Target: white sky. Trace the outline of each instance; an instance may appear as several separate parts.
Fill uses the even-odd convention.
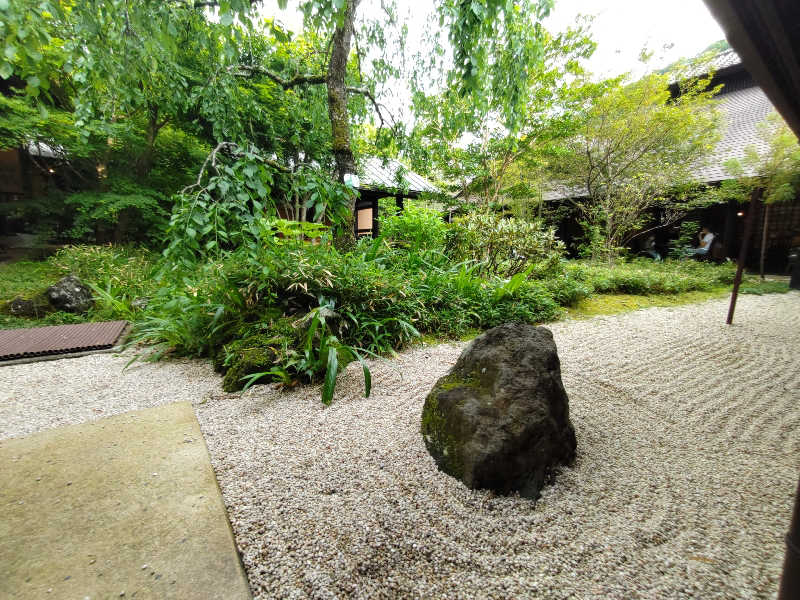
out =
[[[694,56],[714,42],[725,38],[722,30],[710,14],[702,0],[556,0],[554,9],[543,25],[551,32],[562,31],[575,23],[580,15],[594,17],[590,30],[597,47],[587,66],[597,80],[608,78],[630,72],[635,79],[650,71],[662,68],[682,57]],[[396,0],[399,21],[407,24],[409,29],[405,55],[410,59],[420,49],[422,36],[433,27],[438,27],[438,18],[434,12],[434,4],[426,0]],[[401,83],[387,85],[380,94],[380,101],[386,105],[395,119],[409,123],[413,121],[410,111],[410,90]],[[276,0],[263,0],[260,12],[264,17],[273,17],[289,29],[298,32],[302,30],[302,16],[296,8],[298,2],[290,0],[287,10],[279,10]],[[371,18],[381,19],[381,0],[363,0],[358,14]],[[654,54],[646,66],[639,61],[640,52],[645,48]]]
[[[592,36],[597,43],[597,48],[588,66],[598,77],[610,77],[629,71],[638,76],[648,70],[659,69],[679,58],[693,56],[713,42],[725,38],[722,30],[710,14],[702,0],[556,0],[554,11],[544,24],[550,31],[560,31],[574,24],[578,15],[593,15]],[[409,50],[413,50],[414,41],[428,26],[430,4],[421,0],[397,0],[398,12],[407,19],[409,27]],[[299,31],[302,27],[302,16],[294,9],[295,3],[290,2],[286,11],[279,11],[276,0],[264,0],[262,14],[276,16],[287,28]],[[638,60],[640,52],[645,47],[655,54],[646,68]],[[365,0],[359,10],[363,13],[374,11],[379,0]]]
[[[600,77],[610,77],[630,71],[636,76],[643,75],[645,71],[661,68],[682,57],[694,56],[713,42],[724,39],[724,33],[709,12],[702,0],[556,0],[555,8],[544,25],[551,31],[560,31],[573,24],[578,14],[591,15],[595,17],[592,27],[592,37],[597,43],[597,48],[589,63],[590,70]],[[643,67],[638,61],[639,53],[645,47],[655,53],[647,67]],[[665,49],[668,44],[673,47]]]

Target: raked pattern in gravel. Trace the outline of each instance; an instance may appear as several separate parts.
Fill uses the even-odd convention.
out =
[[[191,361],[137,365],[121,373],[127,358],[104,355],[0,368],[0,438],[25,435],[41,429],[180,400],[192,400],[205,436],[255,597],[260,598],[774,598],[777,587],[794,490],[800,468],[800,292],[740,299],[734,327],[724,326],[725,301],[552,324],[578,440],[578,457],[572,468],[564,469],[538,502],[470,490],[437,470],[419,435],[419,416],[426,392],[457,358],[464,344],[419,347],[373,366],[373,395],[364,400],[359,369],[352,365],[342,374],[332,407],[320,407],[317,387],[283,392],[259,386],[242,396],[221,393],[219,379],[205,362]]]

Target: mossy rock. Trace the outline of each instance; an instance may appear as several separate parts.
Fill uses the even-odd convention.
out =
[[[440,470],[458,479],[472,489],[490,489],[503,494],[517,492],[524,497],[535,498],[559,466],[570,464],[575,456],[576,441],[568,410],[568,399],[561,380],[559,362],[552,334],[546,329],[518,323],[493,328],[477,338],[466,348],[450,372],[439,380],[426,398],[421,415],[421,431],[427,448]]]
[[[2,312],[11,316],[27,318],[40,318],[54,311],[47,298],[44,294],[39,294],[29,299],[18,297],[2,305]]]
[[[238,358],[242,351],[247,349],[270,348],[279,350],[284,346],[293,347],[298,340],[299,332],[293,325],[292,319],[287,317],[280,317],[267,323],[262,322],[241,324],[235,331],[233,336],[235,339],[215,349],[211,353],[212,363],[215,371],[224,375]]]
[[[225,375],[222,384],[224,391],[231,392],[241,390],[246,383],[241,379],[252,374],[267,371],[275,365],[277,355],[274,349],[270,347],[249,347],[238,350]]]

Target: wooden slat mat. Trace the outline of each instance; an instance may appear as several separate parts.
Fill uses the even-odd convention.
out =
[[[22,329],[0,330],[0,361],[16,360],[32,357],[82,352],[112,348],[119,339],[127,325],[127,321],[113,321],[68,325],[63,325]]]

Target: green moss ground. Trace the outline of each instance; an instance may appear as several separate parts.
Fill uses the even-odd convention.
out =
[[[567,318],[580,319],[591,318],[595,316],[615,314],[653,307],[670,307],[698,303],[714,299],[729,298],[731,293],[731,286],[720,286],[708,291],[694,291],[675,294],[654,294],[644,295],[622,294],[606,294],[596,295],[579,301],[577,305],[566,309]],[[771,281],[761,281],[756,277],[748,276],[740,287],[740,294],[749,294],[784,293],[789,291],[788,283]]]

